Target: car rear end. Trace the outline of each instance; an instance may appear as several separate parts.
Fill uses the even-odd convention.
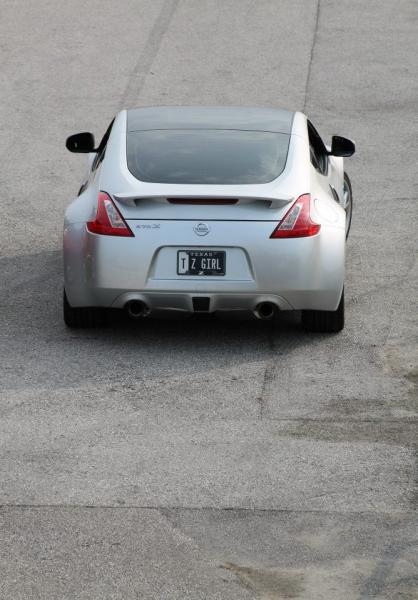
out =
[[[138,130],[126,133],[126,114],[121,113],[116,121],[96,190],[97,200],[95,211],[86,224],[69,222],[72,243],[77,238],[74,261],[67,257],[66,284],[71,305],[125,308],[135,317],[163,312],[189,312],[251,311],[261,318],[270,317],[274,310],[312,309],[335,310],[341,294],[344,272],[344,231],[338,219],[323,220],[309,194],[309,172],[305,164],[309,151],[304,135],[292,134],[292,122],[287,132],[274,132],[230,130],[223,136],[211,130],[193,129],[179,130],[171,122],[169,130]],[[112,229],[100,231],[100,218],[109,221],[102,224]],[[204,139],[209,140],[204,151],[198,152]]]

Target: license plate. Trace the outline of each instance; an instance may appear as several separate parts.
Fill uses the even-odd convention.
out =
[[[177,252],[177,274],[180,275],[207,276],[221,276],[225,275],[226,254],[224,251],[200,250],[182,250]]]

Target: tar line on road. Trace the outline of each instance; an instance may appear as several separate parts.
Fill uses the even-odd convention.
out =
[[[165,0],[162,5],[160,12],[149,34],[147,41],[143,50],[140,54],[127,84],[120,103],[120,108],[127,108],[136,106],[138,98],[155,57],[160,47],[163,37],[167,30],[180,0]]]
[[[317,0],[315,23],[313,32],[312,43],[308,68],[305,87],[304,102],[302,110],[305,113],[306,109],[310,84],[312,67],[314,58],[314,52],[317,39],[317,35],[318,31],[320,14],[321,4],[321,0]]]

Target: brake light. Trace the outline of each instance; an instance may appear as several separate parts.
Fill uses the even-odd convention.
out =
[[[116,236],[133,237],[134,235],[108,194],[101,191],[99,193],[96,216],[94,220],[87,222],[87,230],[96,234]]]
[[[274,239],[281,238],[286,238],[307,237],[315,235],[319,232],[321,225],[314,222],[310,216],[310,194],[305,194],[300,196],[285,215],[282,220],[273,232],[270,237]]]
[[[167,198],[168,202],[172,204],[191,205],[233,205],[237,203],[239,199],[229,198],[192,198],[187,197],[183,198]]]

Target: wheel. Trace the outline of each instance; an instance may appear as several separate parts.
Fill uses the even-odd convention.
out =
[[[346,238],[347,240],[351,224],[353,204],[352,192],[352,188],[350,180],[348,174],[344,172],[343,197],[341,204],[346,212]]]
[[[106,314],[104,309],[92,307],[72,307],[69,303],[65,292],[64,290],[63,301],[63,316],[66,326],[70,328],[92,328],[104,325],[106,321]]]
[[[309,310],[302,310],[302,325],[307,331],[329,333],[333,333],[341,331],[344,327],[344,290],[343,290],[339,304],[335,311]]]

